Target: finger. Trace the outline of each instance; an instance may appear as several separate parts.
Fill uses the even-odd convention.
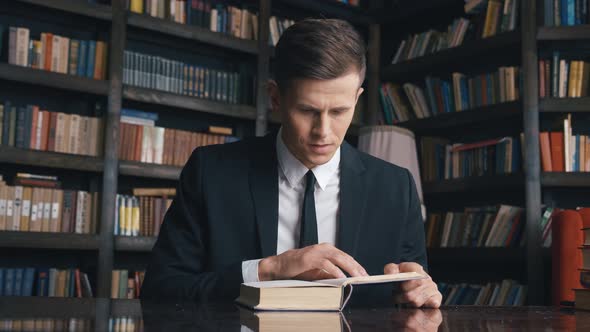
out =
[[[413,280],[405,281],[400,283],[400,289],[405,292],[408,292],[415,289],[425,285],[429,283],[427,279],[421,279],[419,280]]]
[[[402,272],[412,272],[425,273],[424,269],[423,268],[420,264],[413,262],[404,262],[399,264],[399,271]]]
[[[384,274],[396,274],[400,272],[399,269],[399,265],[394,263],[389,263],[384,266]]]
[[[422,307],[426,301],[430,298],[434,296],[438,293],[438,290],[430,285],[425,285],[413,290],[409,292],[405,292],[398,294],[394,295],[394,300],[398,303],[407,303],[411,306],[416,307]]]
[[[423,306],[429,308],[437,309],[440,308],[442,301],[442,295],[438,290],[436,293],[426,300]]]
[[[317,268],[325,272],[329,275],[324,278],[322,276],[322,279],[340,278],[346,278],[346,276],[339,267],[334,264],[329,260],[327,259],[323,259],[320,264]]]
[[[353,257],[329,244],[325,244],[322,249],[325,257],[331,262],[342,270],[346,272],[351,276],[355,277],[362,276],[367,276],[368,274],[366,271]]]

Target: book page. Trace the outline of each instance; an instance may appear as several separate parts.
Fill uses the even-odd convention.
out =
[[[321,283],[313,282],[298,280],[275,280],[271,281],[253,282],[243,284],[250,287],[259,288],[283,288],[304,287],[337,287],[341,285],[333,284]]]
[[[350,284],[358,285],[363,284],[385,283],[388,282],[396,282],[412,280],[423,279],[427,278],[427,276],[414,272],[407,272],[403,273],[383,275],[375,275],[363,277],[354,277],[335,279],[329,279],[319,280],[312,283],[338,286],[344,286]]]

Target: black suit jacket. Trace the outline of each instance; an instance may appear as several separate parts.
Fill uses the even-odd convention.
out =
[[[239,294],[239,288],[242,281],[242,261],[276,255],[278,220],[278,168],[275,133],[261,138],[250,138],[234,143],[196,148],[181,173],[176,196],[164,219],[157,242],[154,247],[141,292],[143,298],[202,299],[235,299]],[[341,147],[340,178],[340,199],[336,246],[351,255],[371,274],[382,274],[384,265],[391,262],[397,263],[407,261],[417,262],[426,268],[426,257],[423,226],[420,205],[414,181],[409,171],[361,152],[344,142]],[[370,303],[387,302],[391,297],[391,292],[372,286],[353,291],[353,301]]]

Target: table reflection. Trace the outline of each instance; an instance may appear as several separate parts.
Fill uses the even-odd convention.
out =
[[[141,302],[137,300],[40,298],[0,298],[0,330],[7,331],[180,331],[188,330],[211,331],[391,331],[494,331],[502,330],[519,331],[537,330],[550,331],[590,331],[590,312],[578,311],[549,307],[491,307],[455,306],[439,309],[414,309],[395,307],[367,308],[347,308],[342,312],[255,312],[229,302],[166,303]]]

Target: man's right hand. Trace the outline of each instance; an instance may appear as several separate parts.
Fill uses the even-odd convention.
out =
[[[364,268],[349,255],[330,244],[323,243],[298,249],[289,250],[279,255],[265,258],[260,261],[258,267],[259,281],[292,279],[309,280],[315,280],[335,278],[346,278],[344,272],[348,273],[352,277],[368,275]]]

